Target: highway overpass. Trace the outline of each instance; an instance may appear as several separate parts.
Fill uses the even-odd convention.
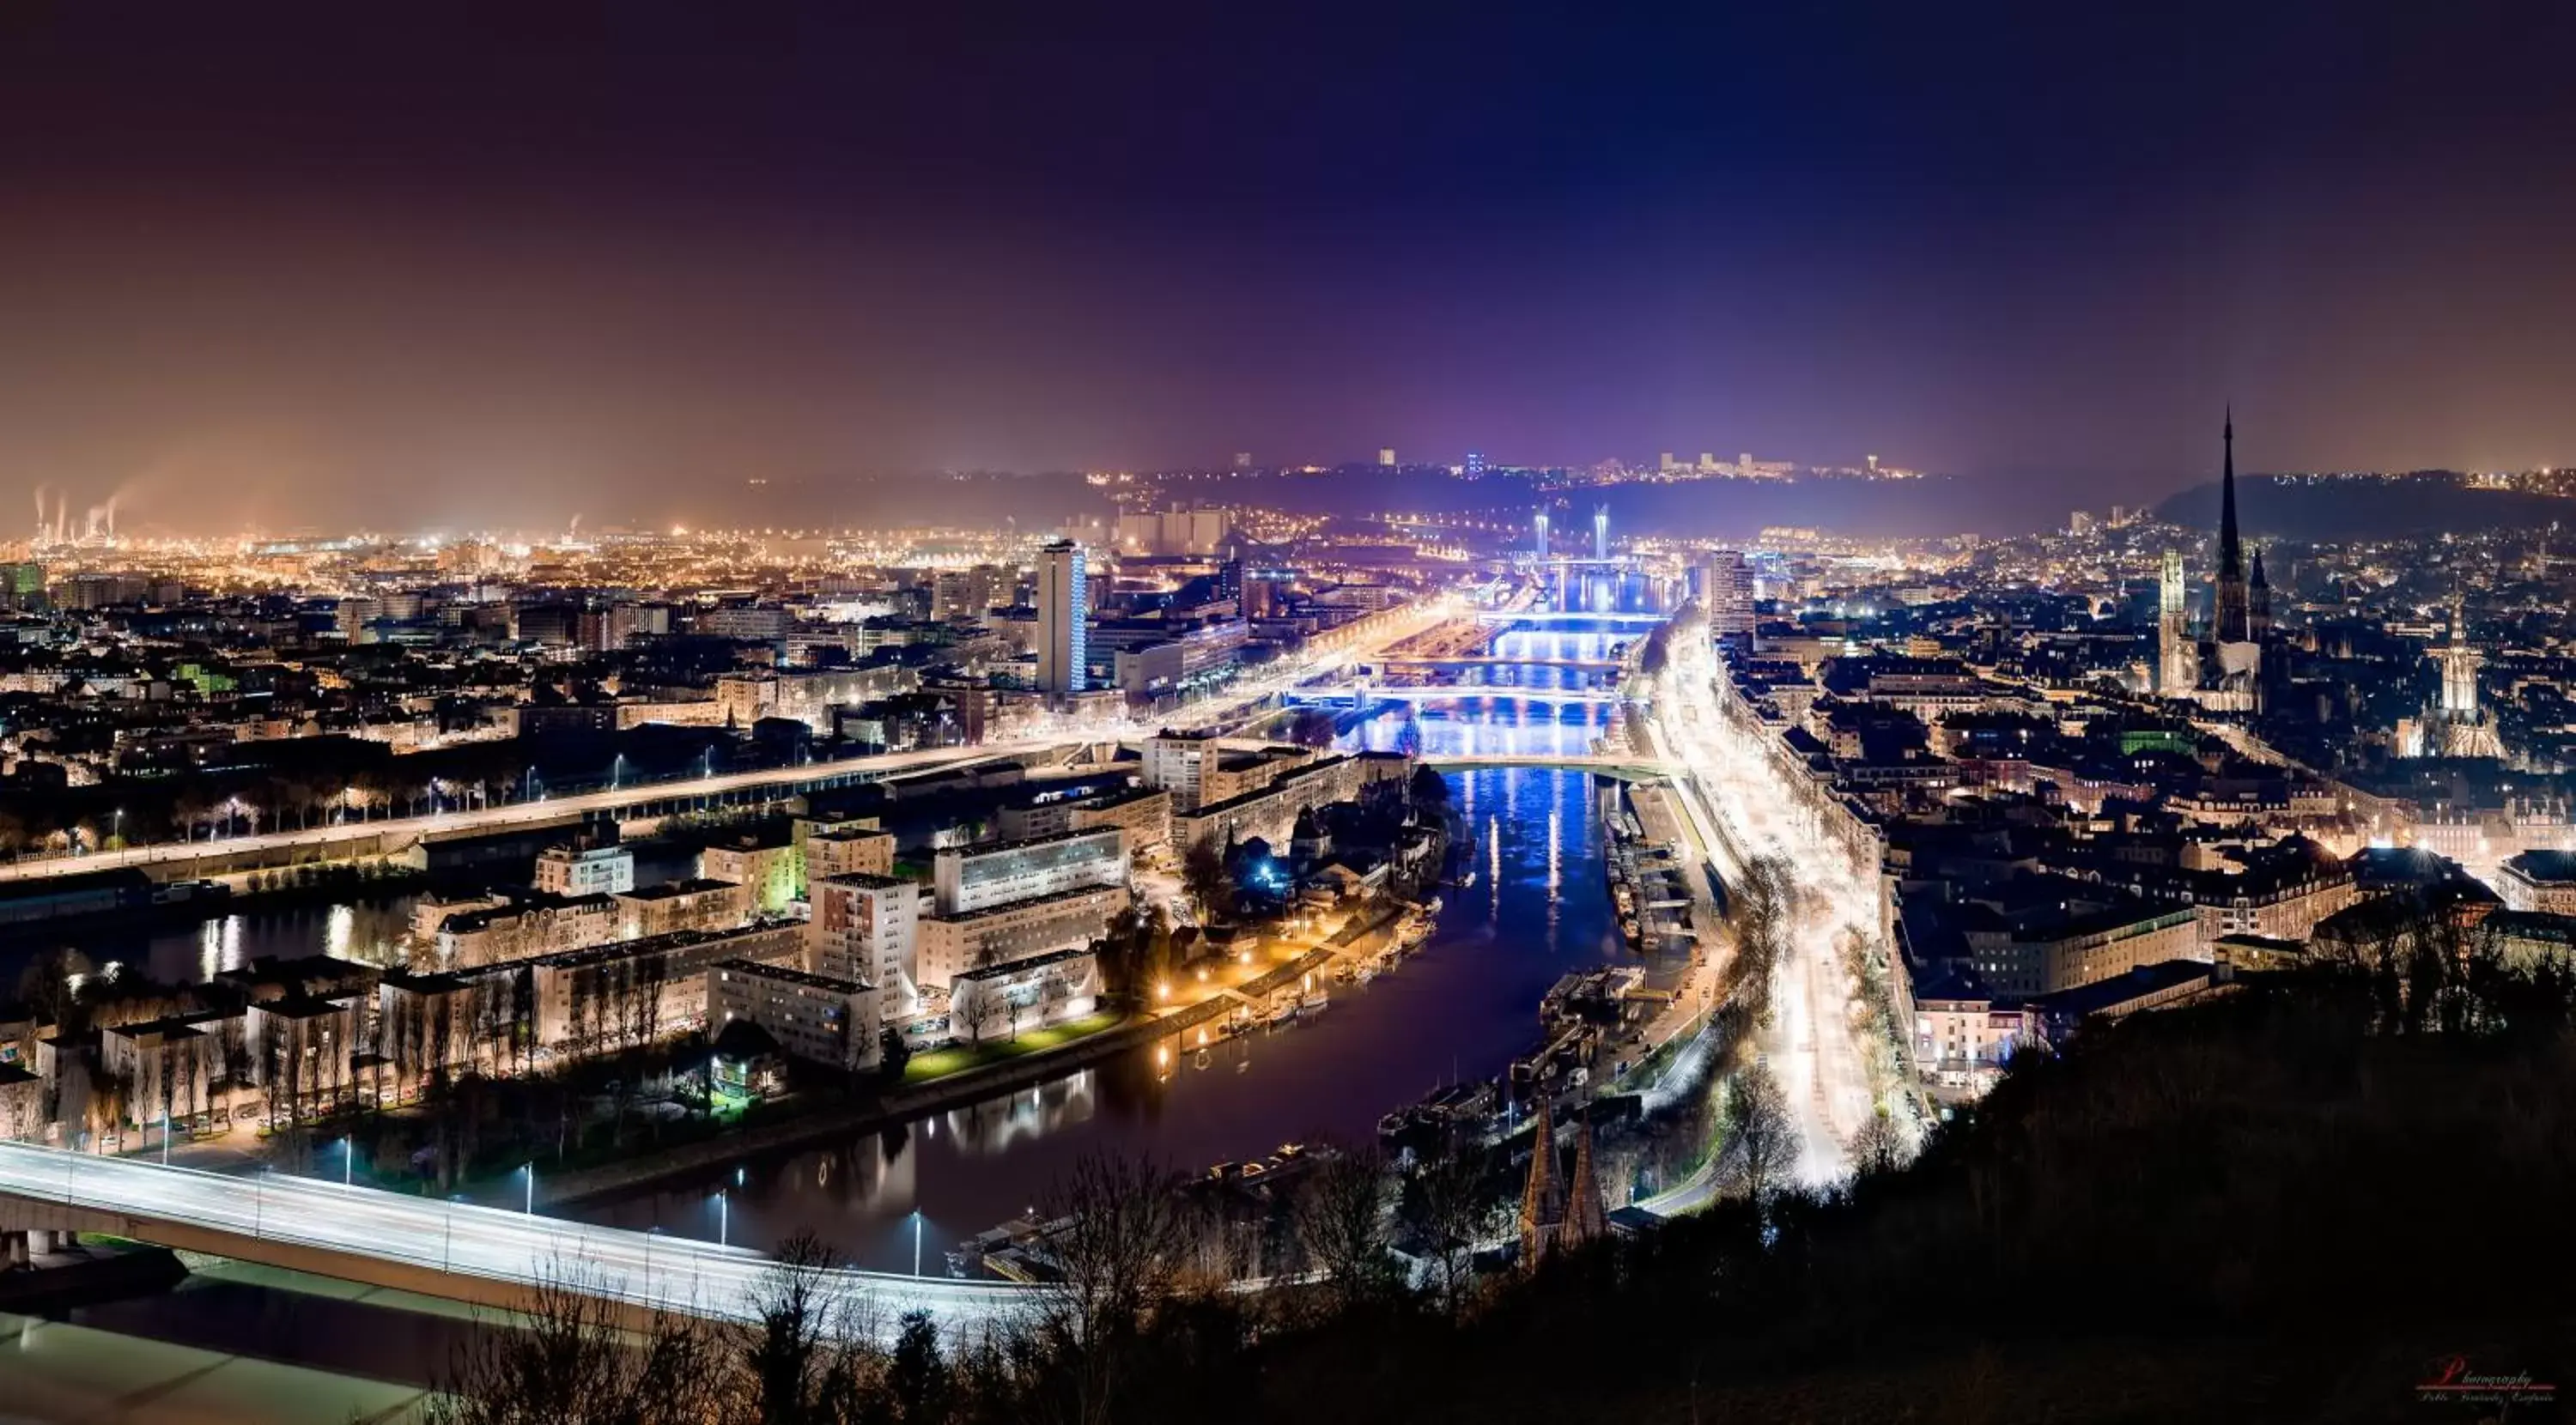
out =
[[[239,1176],[0,1142],[0,1235],[65,1231],[98,1233],[497,1309],[523,1309],[535,1284],[556,1280],[633,1309],[659,1308],[717,1319],[745,1319],[753,1286],[773,1263],[764,1254],[678,1236],[587,1226],[547,1217],[283,1175]],[[845,1270],[833,1274],[837,1285],[870,1298],[880,1309],[866,1315],[890,1336],[901,1313],[923,1308],[950,1330],[1012,1319],[1031,1305],[1030,1289],[1014,1285]]]
[[[604,813],[631,820],[727,806],[770,804],[805,794],[913,773],[1044,750],[1046,741],[908,752],[652,783],[419,816],[357,821],[203,841],[146,844],[83,855],[25,859],[0,866],[0,882],[137,866],[162,879],[232,873],[307,861],[388,855],[423,842],[562,823]]]

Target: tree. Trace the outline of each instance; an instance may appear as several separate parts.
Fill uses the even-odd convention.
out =
[[[951,986],[952,1027],[960,1023],[966,1028],[968,1041],[979,1043],[1000,1013],[1002,1005],[994,994],[977,989],[970,993],[961,993],[958,987]]]
[[[1905,1165],[1905,1149],[1903,1139],[1887,1112],[1880,1110],[1872,1114],[1855,1134],[1849,1146],[1854,1170],[1857,1174],[1871,1176],[1892,1173]]]
[[[1333,714],[1322,709],[1309,707],[1299,710],[1292,719],[1287,740],[1297,745],[1320,750],[1331,746],[1338,736],[1339,731],[1337,721]]]
[[[1407,1199],[1409,1224],[1432,1264],[1443,1308],[1454,1318],[1463,1307],[1472,1276],[1476,1247],[1496,1234],[1500,1224],[1500,1201],[1489,1189],[1482,1161],[1466,1151],[1453,1151],[1426,1165],[1417,1176]]]
[[[1144,1367],[1136,1342],[1148,1320],[1171,1298],[1182,1237],[1180,1215],[1171,1187],[1152,1166],[1132,1160],[1087,1155],[1052,1189],[1044,1203],[1046,1218],[1067,1224],[1048,1243],[1057,1260],[1061,1278],[1038,1288],[1038,1322],[1042,1340],[1066,1366],[1075,1419],[1083,1425],[1115,1419],[1112,1406],[1128,1376]]]
[[[1417,765],[1407,782],[1408,793],[1416,806],[1428,812],[1438,813],[1446,810],[1450,800],[1450,790],[1446,778],[1428,765]]]
[[[734,1333],[731,1353],[736,1376],[735,1407],[728,1417],[770,1425],[830,1425],[851,1409],[872,1366],[859,1342],[866,1336],[853,1301],[833,1284],[838,1254],[811,1233],[798,1233],[778,1245],[775,1264],[751,1288],[750,1321]]]
[[[624,1329],[620,1309],[602,1299],[597,1281],[559,1263],[536,1282],[521,1325],[486,1325],[453,1364],[442,1395],[432,1398],[423,1415],[431,1425],[701,1425],[722,1418],[720,1357],[714,1339],[690,1318],[656,1311],[637,1332]]]
[[[1293,1205],[1293,1227],[1310,1269],[1323,1274],[1334,1302],[1343,1307],[1378,1296],[1393,1285],[1390,1180],[1382,1160],[1374,1150],[1342,1151],[1310,1172]]]
[[[883,1386],[902,1425],[934,1425],[948,1419],[955,1387],[950,1369],[944,1357],[938,1329],[927,1312],[916,1310],[903,1315]]]
[[[1796,1131],[1785,1092],[1767,1064],[1758,1061],[1738,1073],[1731,1088],[1725,1121],[1725,1146],[1731,1179],[1758,1208],[1776,1189],[1796,1150]]]
[[[1211,843],[1203,841],[1192,846],[1183,859],[1183,879],[1202,924],[1208,923],[1221,910],[1231,909],[1234,881],[1227,868],[1227,857]]]

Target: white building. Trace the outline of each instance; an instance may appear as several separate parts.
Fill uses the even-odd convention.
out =
[[[726,959],[707,969],[705,995],[708,1029],[712,1035],[732,1021],[748,1021],[768,1033],[789,1056],[856,1073],[874,1068],[880,1059],[880,1017],[877,988],[866,983],[742,959]]]
[[[1131,894],[1123,884],[1076,889],[1040,899],[1014,902],[954,915],[927,915],[920,920],[917,962],[920,984],[927,989],[948,988],[959,974],[982,967],[1003,966],[1062,950],[1086,947],[1102,935],[1110,920],[1128,909]]]
[[[1039,555],[1038,582],[1039,643],[1038,648],[1038,689],[1049,694],[1080,693],[1086,686],[1089,599],[1083,550],[1071,541],[1058,541],[1045,546]]]
[[[879,988],[881,1010],[888,1019],[912,1012],[919,1004],[919,929],[927,898],[926,888],[915,882],[854,872],[812,882],[812,914],[806,925],[804,968],[810,973],[831,978],[869,982]]]
[[[1106,827],[984,847],[949,848],[937,853],[933,875],[939,913],[956,915],[1081,888],[1125,884],[1127,869],[1124,833],[1117,827]]]
[[[952,986],[950,1022],[952,1036],[963,1042],[977,1043],[1090,1015],[1097,1006],[1100,987],[1096,958],[1084,947],[958,974]]]
[[[632,851],[622,845],[574,845],[550,846],[536,859],[534,885],[540,891],[559,896],[600,894],[619,895],[635,890],[635,863]]]

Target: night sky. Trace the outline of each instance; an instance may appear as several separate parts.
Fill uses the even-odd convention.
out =
[[[1292,6],[1048,7],[938,19],[935,6],[438,6],[439,20],[386,21],[377,6],[61,5],[0,6],[0,510],[29,522],[39,484],[70,490],[75,512],[122,490],[126,522],[196,527],[721,519],[738,481],[954,468],[1050,469],[1363,459],[1387,443],[1409,458],[1551,464],[1707,450],[1855,464],[1863,454],[1962,476],[1977,500],[2067,505],[2160,495],[2213,473],[2218,407],[2234,399],[2246,468],[2523,467],[2576,460],[2576,5],[1763,6],[1686,23],[1597,7],[1409,6],[1326,26]]]

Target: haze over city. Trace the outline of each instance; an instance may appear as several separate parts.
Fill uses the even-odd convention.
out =
[[[268,1425],[1554,1425],[1590,1421],[2541,1421],[2576,1374],[2576,618],[2576,7],[2554,2],[2085,6],[1315,7],[359,6],[0,6],[0,1420]]]
[[[1914,6],[1650,19],[1419,9],[1345,25],[1227,7],[976,20],[817,14],[718,23],[693,6],[620,6],[613,17],[173,8],[148,28],[83,7],[20,8],[0,23],[0,177],[13,197],[0,244],[0,510],[43,485],[173,530],[721,521],[738,481],[989,470],[1218,468],[1246,449],[1265,465],[1464,457],[1546,468],[1710,449],[1854,466],[1866,455],[1962,478],[1965,522],[2005,523],[2060,485],[2143,503],[2209,478],[2210,414],[2231,398],[2248,416],[2247,469],[2518,469],[2576,462],[2565,326],[2576,306],[2565,250],[2576,126],[2557,61],[2576,37],[2564,6],[2389,6],[1952,11]]]

